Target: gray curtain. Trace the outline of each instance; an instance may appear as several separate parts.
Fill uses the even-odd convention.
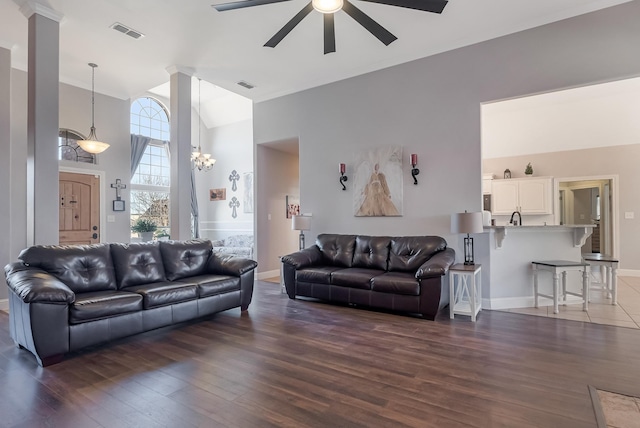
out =
[[[133,177],[138,166],[144,153],[146,148],[151,140],[151,138],[149,137],[139,135],[131,134],[131,177]]]
[[[191,173],[191,209],[193,224],[193,230],[194,238],[200,238],[199,225],[199,215],[198,204],[196,194],[195,172],[192,168]]]

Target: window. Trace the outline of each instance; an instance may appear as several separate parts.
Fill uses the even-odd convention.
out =
[[[95,155],[85,151],[78,145],[77,141],[85,139],[81,134],[75,131],[67,129],[60,129],[59,132],[58,160],[60,160],[96,164],[96,159]]]
[[[169,130],[169,122],[167,110],[157,101],[151,98],[141,98],[134,101],[131,108],[131,133],[153,138],[145,150],[134,174],[131,179],[131,225],[139,218],[144,218],[153,221],[158,227],[157,236],[169,235],[169,202],[170,180],[170,165],[168,148]]]

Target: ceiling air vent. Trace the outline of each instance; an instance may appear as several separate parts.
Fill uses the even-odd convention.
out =
[[[245,81],[238,81],[237,84],[247,89],[252,89],[256,86]]]
[[[117,31],[127,35],[135,39],[140,39],[138,38],[144,37],[144,34],[124,25],[120,23],[117,22],[112,25],[109,27]]]

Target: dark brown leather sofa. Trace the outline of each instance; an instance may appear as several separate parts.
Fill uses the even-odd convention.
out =
[[[297,296],[305,296],[324,300],[419,314],[432,321],[440,310],[449,303],[448,284],[445,284],[444,277],[455,260],[455,251],[447,246],[446,240],[438,236],[386,237],[322,234],[317,237],[315,245],[301,251],[282,257],[284,281],[288,296],[293,299]]]
[[[255,261],[231,256],[213,254],[211,242],[207,240],[193,240],[127,244],[107,244],[68,246],[36,246],[23,250],[19,256],[20,261],[6,266],[5,273],[9,290],[10,318],[10,335],[17,344],[33,353],[40,365],[45,366],[59,362],[65,354],[89,346],[237,307],[246,311],[252,299]]]

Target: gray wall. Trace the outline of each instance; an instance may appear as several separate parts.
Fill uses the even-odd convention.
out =
[[[635,54],[640,43],[640,26],[636,23],[640,12],[640,1],[622,5],[537,28],[280,98],[255,104],[254,112],[254,138],[256,144],[283,139],[293,135],[300,138],[301,204],[314,214],[312,236],[322,232],[406,235],[425,234],[441,235],[454,242],[449,231],[450,213],[481,209],[481,156],[480,107],[481,103],[640,75],[640,56]],[[352,189],[342,193],[337,182],[337,163],[344,162],[351,168],[356,152],[387,144],[403,145],[405,159],[404,218],[354,218],[351,211]],[[412,186],[407,158],[408,153],[417,153],[420,158],[419,186]],[[258,222],[258,237],[262,233]]]

